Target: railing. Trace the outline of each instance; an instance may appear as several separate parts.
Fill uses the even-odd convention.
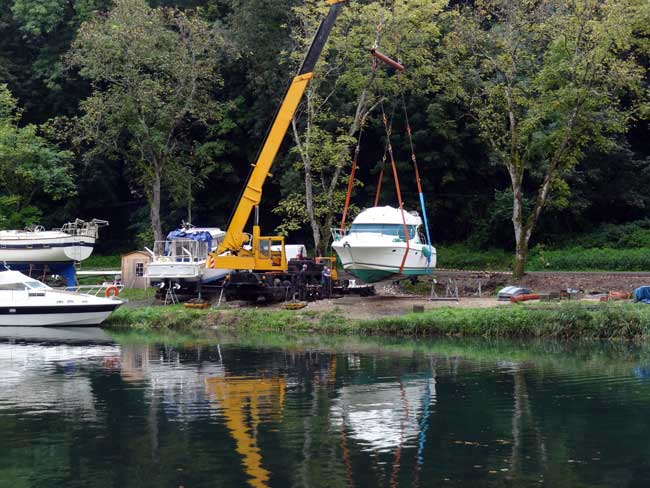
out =
[[[90,295],[98,297],[103,296],[107,296],[107,290],[110,288],[117,288],[118,292],[122,291],[124,287],[121,283],[117,285],[112,283],[103,283],[96,285],[86,285],[68,286],[61,288],[54,288],[52,289],[58,292],[66,292],[76,294],[81,294]]]
[[[403,227],[401,224],[391,224],[385,225],[379,224],[377,227],[371,230],[367,229],[359,229],[349,228],[342,230],[339,228],[332,228],[330,229],[332,237],[335,242],[351,234],[367,234],[391,237],[395,239],[395,242],[406,242]],[[409,240],[415,243],[424,243],[426,242],[421,236],[418,230],[412,228],[413,226],[409,225]],[[392,225],[396,226],[392,229]]]
[[[153,262],[157,262],[161,263],[168,262],[194,262],[201,261],[206,259],[209,251],[207,242],[202,242],[189,239],[175,239],[167,241],[156,241],[154,245],[153,254]]]
[[[109,222],[104,220],[94,219],[89,222],[79,219],[77,219],[73,222],[69,222],[63,225],[59,230],[70,235],[79,236],[98,238],[98,229],[101,227],[108,226]]]

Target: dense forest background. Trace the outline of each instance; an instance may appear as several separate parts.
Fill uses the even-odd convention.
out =
[[[293,0],[161,0],[116,2],[126,11],[107,22],[105,13],[118,7],[110,0],[4,0],[0,6],[0,195],[0,227],[18,228],[35,222],[50,227],[78,217],[109,219],[111,227],[102,231],[99,252],[119,252],[150,243],[153,238],[150,207],[156,170],[160,169],[160,221],[164,233],[190,218],[194,225],[225,227],[268,127],[314,28],[324,2]],[[358,181],[353,200],[357,208],[371,205],[386,141],[379,104],[396,113],[392,137],[407,208],[416,210],[418,203],[402,109],[401,94],[409,117],[435,244],[464,242],[475,248],[515,248],[512,219],[513,196],[507,167],[499,163],[476,118],[468,116],[467,98],[448,96],[453,80],[444,77],[450,56],[449,34],[454,31],[455,15],[480,14],[488,2],[412,2],[400,18],[388,1],[359,0],[340,21],[314,84],[285,143],[264,193],[261,215],[264,230],[278,228],[288,233],[292,242],[303,242],[314,248],[314,230],[305,211],[305,162],[313,165],[316,198],[332,183],[336,191],[315,205],[338,220],[360,121],[354,120],[360,93],[369,92],[359,163]],[[650,208],[650,131],[643,103],[647,104],[650,26],[633,28],[636,43],[621,41],[621,48],[643,69],[629,85],[617,87],[616,104],[630,109],[624,123],[609,132],[606,141],[586,139],[578,155],[553,178],[555,184],[530,243],[570,242],[570,236],[617,224],[645,220]],[[145,152],[159,142],[154,136],[149,144],[139,129],[128,130],[132,118],[151,116],[151,127],[179,142],[159,150],[164,163],[149,164]],[[401,85],[390,70],[373,73],[368,49],[377,43],[379,49],[403,60],[408,68]],[[181,93],[179,109],[171,113],[175,94],[157,85],[138,92],[129,91],[128,83],[114,83],[115,72],[124,80],[133,80],[151,71],[153,80],[168,80]],[[133,34],[127,41],[135,54],[151,59],[132,63],[128,55],[112,59],[118,32]],[[381,203],[394,204],[394,188],[386,178]],[[536,190],[541,177],[533,167],[523,189]],[[170,32],[191,40],[182,53]],[[162,8],[159,21],[165,28],[157,32],[152,9]],[[189,80],[179,75],[197,69],[200,74]],[[305,144],[322,149],[312,155],[305,151]],[[122,98],[110,99],[119,86]],[[479,21],[499,23],[488,15]]]

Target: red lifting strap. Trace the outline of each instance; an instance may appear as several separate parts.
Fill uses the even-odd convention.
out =
[[[341,235],[343,234],[350,202],[351,195],[353,190],[354,183],[360,150],[360,146],[364,127],[366,118],[365,113],[361,119],[360,126],[359,135],[356,146],[349,179],[347,192],[344,206],[340,228]]]

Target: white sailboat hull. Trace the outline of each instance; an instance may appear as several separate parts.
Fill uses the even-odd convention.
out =
[[[9,263],[41,263],[80,261],[86,259],[91,255],[95,244],[95,236],[71,235],[64,232],[56,231],[27,232],[19,231],[0,231],[0,260]]]

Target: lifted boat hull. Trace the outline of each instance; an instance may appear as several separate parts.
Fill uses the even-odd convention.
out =
[[[403,268],[400,270],[406,249],[404,243],[395,243],[395,247],[388,247],[381,245],[346,245],[335,241],[332,246],[338,255],[345,270],[367,283],[373,283],[396,276],[409,276],[428,275],[432,274],[436,264],[435,249],[428,264],[427,258],[422,251],[422,245],[417,245],[410,249]]]

